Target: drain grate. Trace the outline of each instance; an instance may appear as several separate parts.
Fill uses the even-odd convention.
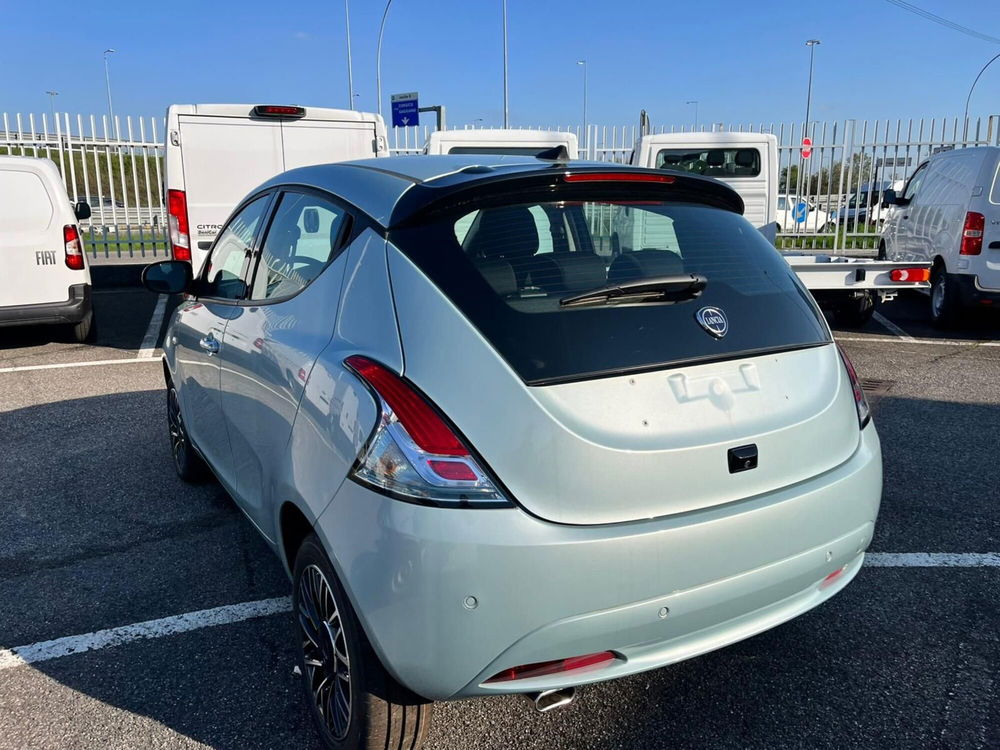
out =
[[[879,396],[886,395],[896,381],[867,378],[862,378],[860,381],[863,389],[866,393],[872,396]]]

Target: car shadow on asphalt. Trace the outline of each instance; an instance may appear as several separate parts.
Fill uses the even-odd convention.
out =
[[[979,724],[950,725],[979,707],[959,643],[975,643],[974,660],[993,670],[1000,660],[994,629],[1000,610],[997,600],[966,588],[955,572],[866,569],[843,593],[816,610],[755,638],[674,666],[583,689],[575,707],[541,717],[517,696],[439,705],[428,748],[868,747],[934,744],[946,731],[959,747],[979,736]],[[0,648],[227,604],[285,595],[289,586],[278,561],[215,483],[191,487],[173,476],[163,426],[163,393],[145,391],[59,402],[0,414],[7,533],[0,542],[0,600],[18,604],[0,612]],[[291,614],[282,614],[35,663],[6,673],[0,687],[33,696],[31,671],[97,702],[150,720],[211,747],[318,747],[293,668],[296,631]],[[977,551],[1000,538],[1000,523],[992,498],[972,487],[997,486],[997,406],[897,398],[890,393],[874,399],[875,416],[886,450],[886,489],[881,522],[893,530],[876,538],[878,551]],[[56,688],[38,690],[37,702],[51,714],[25,714],[30,698],[17,701],[15,724],[60,722],[80,709]],[[118,720],[112,716],[96,719],[100,746],[160,744],[169,736],[114,738]],[[982,719],[996,741],[1000,706],[994,703]],[[992,443],[966,452],[967,436],[988,434]],[[69,722],[50,741],[64,745],[78,730]],[[926,616],[929,600],[938,616]]]

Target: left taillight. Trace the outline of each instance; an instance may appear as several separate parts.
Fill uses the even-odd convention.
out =
[[[188,215],[185,191],[176,190],[168,190],[167,198],[168,206],[168,227],[173,258],[177,260],[192,261]]]
[[[863,429],[867,425],[871,418],[870,407],[853,364],[838,343],[837,347],[844,366],[847,372],[852,390],[858,417],[859,427]]]
[[[79,231],[76,225],[65,225],[63,230],[65,254],[65,262],[67,267],[73,270],[84,270],[85,264],[82,245]]]
[[[511,504],[488,472],[443,415],[407,381],[377,362],[356,354],[347,358],[343,363],[362,380],[375,396],[379,406],[379,414],[375,428],[351,471],[352,478],[392,496],[452,506],[507,506]]]
[[[983,239],[985,224],[985,216],[980,213],[971,211],[966,214],[959,253],[963,255],[980,255],[983,247]]]

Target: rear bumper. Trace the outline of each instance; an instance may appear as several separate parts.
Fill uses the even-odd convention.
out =
[[[637,523],[585,527],[548,524],[517,510],[472,510],[428,508],[389,499],[347,481],[316,524],[372,644],[388,670],[415,693],[434,699],[540,690],[610,679],[670,664],[736,642],[791,619],[830,598],[857,574],[872,535],[881,495],[881,453],[875,429],[864,429],[858,450],[848,462],[822,476],[783,490],[715,508]],[[509,667],[604,651],[614,651],[617,660],[594,671],[498,683],[485,681]],[[824,587],[824,578],[839,569],[843,573]]]
[[[1000,305],[1000,290],[985,289],[980,285],[978,276],[967,274],[954,274],[953,278],[956,286],[960,291],[960,297],[963,304],[967,306],[990,305]]]
[[[0,307],[0,327],[28,325],[53,324],[77,324],[92,311],[92,292],[90,284],[74,284],[69,287],[69,300],[49,303]]]

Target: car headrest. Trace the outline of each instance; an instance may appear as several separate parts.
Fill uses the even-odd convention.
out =
[[[741,149],[736,152],[734,160],[737,166],[746,168],[753,167],[757,159],[757,152],[753,149]]]
[[[318,209],[314,207],[309,207],[304,210],[303,215],[303,226],[306,233],[310,234],[314,234],[318,232],[320,223]]]
[[[503,296],[516,292],[518,287],[515,273],[510,263],[501,259],[481,259],[474,261],[476,267],[490,286],[498,295]]]
[[[720,150],[711,150],[707,153],[707,157],[706,161],[709,166],[714,167],[720,167],[724,165],[725,161],[725,153]]]
[[[607,279],[609,284],[613,284],[637,279],[661,276],[669,276],[684,273],[684,266],[682,258],[676,253],[666,250],[645,248],[636,252],[628,252],[617,256],[612,263],[608,271]]]
[[[484,209],[478,219],[471,235],[465,243],[465,251],[474,257],[490,259],[497,258],[515,259],[533,256],[539,248],[539,239],[535,221],[528,208],[523,206],[506,206],[492,209]]]

